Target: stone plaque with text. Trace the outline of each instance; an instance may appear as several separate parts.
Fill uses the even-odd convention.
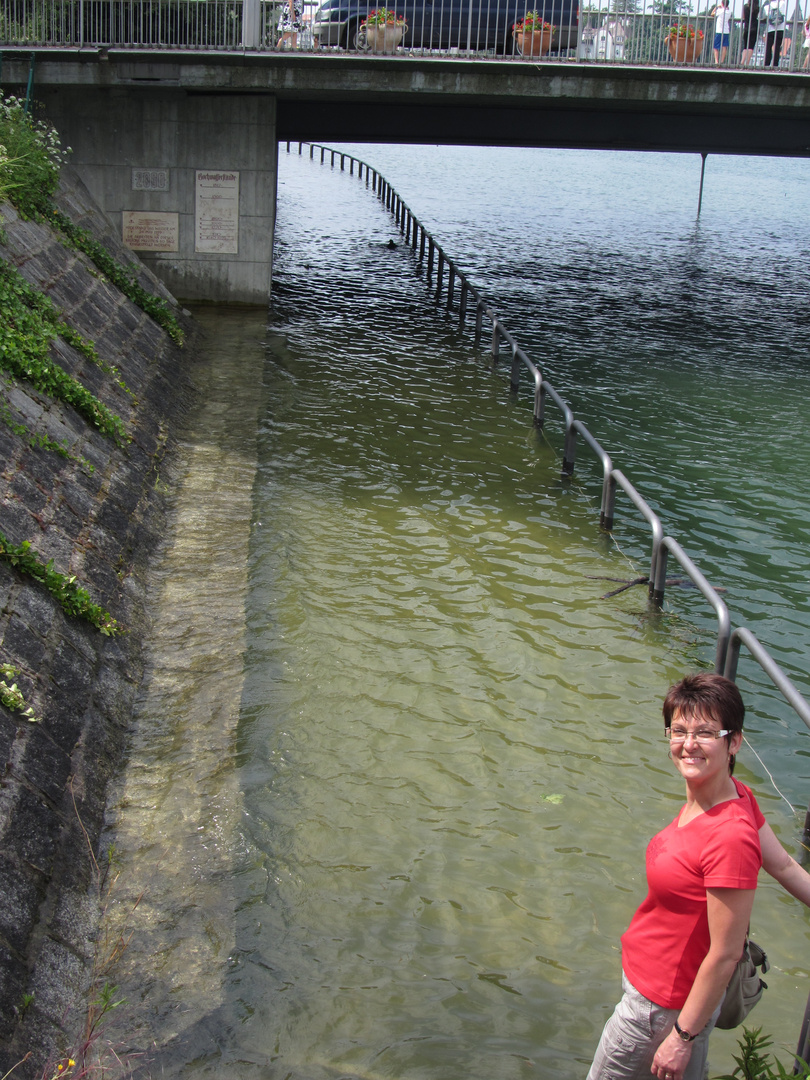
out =
[[[179,250],[179,214],[168,212],[123,211],[123,240],[132,249],[138,251],[156,251],[175,252]]]
[[[133,168],[131,174],[131,190],[154,191],[168,192],[170,188],[170,169]]]
[[[238,254],[239,202],[239,173],[234,171],[196,170],[195,251],[203,253],[228,254]]]

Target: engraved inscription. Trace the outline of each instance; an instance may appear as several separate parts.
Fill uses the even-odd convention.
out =
[[[238,254],[239,206],[239,172],[196,170],[195,252],[222,254]]]
[[[138,251],[175,252],[179,250],[179,214],[166,212],[123,211],[123,240],[132,249]]]

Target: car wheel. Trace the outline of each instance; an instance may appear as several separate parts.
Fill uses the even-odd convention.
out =
[[[356,51],[365,52],[369,51],[370,47],[367,38],[365,26],[360,25],[358,21],[349,24],[347,28],[347,34],[348,48]]]

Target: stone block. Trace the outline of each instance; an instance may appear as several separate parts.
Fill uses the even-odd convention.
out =
[[[15,611],[17,618],[29,626],[39,638],[44,639],[49,631],[59,607],[58,603],[44,587],[32,582],[19,589],[15,596]]]
[[[12,408],[26,424],[29,428],[34,428],[39,421],[43,410],[42,402],[30,392],[28,388],[18,384],[11,387],[7,392],[8,401]]]
[[[30,447],[23,451],[20,460],[20,467],[31,481],[52,493],[62,474],[67,470],[68,460],[53,451],[37,447]]]
[[[73,548],[72,539],[55,528],[47,528],[36,540],[34,547],[39,558],[46,563],[53,560],[55,570],[66,575],[70,572],[71,559]]]
[[[23,1002],[23,996],[27,991],[27,972],[25,966],[19,957],[0,943],[0,1000],[14,1003],[14,1007],[4,1010],[0,1010],[0,1041],[8,1040],[13,1029]]]
[[[123,542],[129,531],[130,513],[116,502],[108,499],[101,506],[96,517],[96,528],[92,537],[99,547],[106,548],[108,541],[106,537],[102,540],[97,534],[96,530],[100,530],[116,538],[119,542]]]
[[[29,937],[37,917],[39,906],[44,896],[45,888],[45,879],[32,868],[28,867],[23,869],[13,864],[4,851],[0,855],[0,894],[3,898],[3,902],[0,906],[0,933],[15,951],[21,955],[25,953]]]
[[[71,754],[81,734],[81,717],[83,710],[83,703],[78,703],[61,694],[58,684],[50,687],[50,693],[47,694],[47,706],[43,708],[41,726],[44,733],[67,755]],[[46,685],[47,692],[50,686]]]
[[[27,540],[35,543],[41,535],[41,527],[28,509],[21,503],[4,498],[0,506],[0,529],[12,544],[18,545]]]
[[[22,445],[22,441],[21,437],[12,433],[10,429],[4,425],[0,425],[0,460],[7,466],[11,464],[16,454]]]
[[[12,662],[16,662],[33,671],[39,670],[43,662],[46,652],[45,646],[42,638],[29,624],[14,613],[10,618],[3,634],[2,646],[5,653],[13,658]]]
[[[50,877],[60,825],[59,817],[54,810],[45,800],[21,784],[17,791],[12,825],[3,834],[3,854],[17,865],[34,868],[46,880]]]
[[[15,770],[26,782],[50,800],[55,806],[60,803],[70,775],[71,767],[71,756],[49,738],[42,724],[30,724],[25,733],[25,744]]]
[[[78,440],[72,424],[67,420],[67,416],[78,418],[78,414],[73,409],[57,410],[49,410],[43,414],[40,430],[43,434],[67,448],[69,452],[73,452]],[[85,421],[80,421],[83,425]]]
[[[60,498],[50,508],[50,517],[49,528],[55,528],[71,537],[75,537],[79,535],[82,523],[80,517],[75,514],[71,507],[64,499]]]
[[[8,488],[9,495],[24,503],[31,513],[40,513],[48,503],[49,495],[30,480],[28,476],[20,470],[14,475]]]
[[[73,483],[63,488],[63,500],[72,513],[83,522],[87,521],[91,516],[95,508],[95,500],[90,492],[81,484]]]
[[[33,974],[31,985],[34,992],[37,1012],[47,1017],[54,1024],[58,1025],[64,1022],[66,1007],[77,1002],[87,981],[87,968],[78,955],[64,945],[50,938],[46,938]]]
[[[70,641],[62,639],[50,659],[50,675],[60,694],[78,701],[85,699],[92,684],[93,676],[93,666]]]

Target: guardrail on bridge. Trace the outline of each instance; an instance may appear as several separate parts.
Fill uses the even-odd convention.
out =
[[[527,62],[590,62],[604,64],[738,67],[742,65],[804,71],[810,51],[802,48],[805,29],[800,0],[771,0],[778,14],[763,17],[749,28],[733,18],[715,50],[716,18],[707,16],[676,16],[661,14],[659,0],[638,0],[638,11],[616,14],[613,0],[593,0],[579,19],[576,0],[526,0],[434,0],[390,0],[393,21],[383,37],[375,37],[376,5],[367,0],[327,0],[318,7],[314,0],[0,0],[0,47],[128,48],[274,52],[288,50],[316,53],[351,50],[406,58],[413,55],[441,58],[492,58]],[[536,27],[528,36],[512,31],[529,17]]]

